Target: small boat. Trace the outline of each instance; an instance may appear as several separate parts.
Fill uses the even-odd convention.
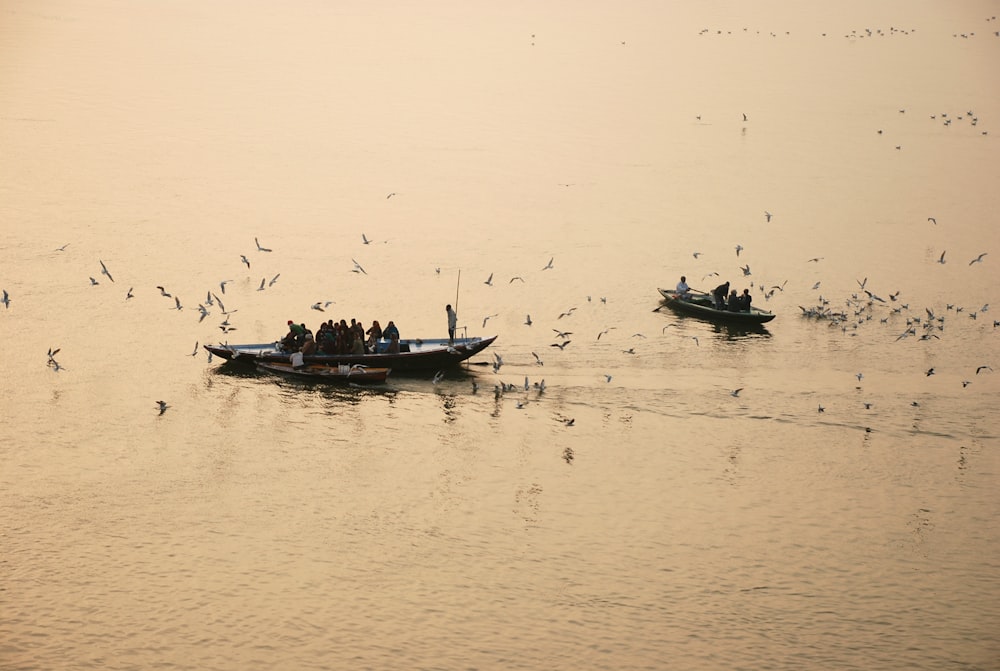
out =
[[[297,366],[290,362],[256,362],[258,370],[306,380],[321,382],[369,384],[385,382],[391,369],[382,367],[377,368],[360,365],[346,365],[332,366],[321,364],[304,364]]]
[[[390,352],[390,343],[386,340],[379,341],[374,352],[363,354],[328,354],[318,353],[305,356],[303,364],[320,364],[328,366],[352,365],[362,365],[374,368],[390,368],[396,373],[402,372],[427,371],[434,372],[455,366],[482,351],[495,341],[497,336],[456,338],[450,343],[448,339],[408,339],[399,341],[399,352]],[[291,353],[282,349],[279,342],[235,345],[203,345],[206,350],[225,360],[249,363],[287,363]]]
[[[711,297],[706,294],[695,294],[682,298],[675,291],[659,288],[659,292],[662,296],[666,306],[678,312],[711,321],[739,324],[762,324],[773,320],[776,315],[771,312],[752,307],[749,312],[745,311],[736,312],[717,309]]]

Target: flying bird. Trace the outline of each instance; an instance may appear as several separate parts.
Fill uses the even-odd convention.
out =
[[[255,236],[254,240],[258,251],[265,252],[271,252],[272,250],[273,249],[266,248],[261,246],[257,238]]]
[[[181,303],[179,299],[179,297],[174,297],[175,299],[175,309],[179,310],[183,310]]]
[[[233,280],[225,280],[220,282],[220,289],[223,294],[225,294],[225,285]]]
[[[552,269],[553,267],[554,257],[551,257],[547,264],[540,270]]]
[[[937,224],[936,219],[933,217],[928,217],[927,220],[928,221],[935,225]]]
[[[370,244],[371,241],[368,239],[364,233],[362,233],[362,236],[363,244],[367,245]]]
[[[564,340],[563,342],[559,343],[553,343],[549,345],[551,346],[560,348],[561,350],[565,348],[571,341],[569,340]]]
[[[95,278],[91,277],[89,277],[89,279],[92,287],[93,286],[99,285],[99,283]]]
[[[509,284],[515,282],[513,281],[518,280],[524,283],[524,279],[522,277],[518,276],[514,276],[509,280]]]
[[[250,268],[250,263],[246,256],[241,254],[241,258],[242,262],[246,265],[249,270]]]
[[[531,326],[533,323],[529,314],[526,315],[525,325]]]
[[[189,355],[193,357],[197,355],[199,351],[199,342],[196,341],[194,348],[191,354]]]
[[[485,328],[487,321],[491,318],[498,316],[498,314],[487,315],[483,320],[483,324],[482,327]]]
[[[735,248],[736,253],[737,257],[739,257],[741,252],[744,248],[739,244],[737,244]]]
[[[168,297],[172,297],[172,295],[166,291],[164,287],[162,286],[155,287],[161,291],[161,296]]]
[[[767,222],[770,222],[772,215],[770,212],[766,211],[764,213]]]
[[[535,359],[536,365],[544,365],[544,363],[537,353],[533,352],[531,352],[531,353]]]
[[[130,287],[125,298],[126,301],[134,297],[133,293],[133,289],[134,288]]]
[[[432,382],[432,383],[436,385],[437,384],[442,380],[444,376],[444,372],[439,370],[433,377]]]
[[[263,291],[265,288],[266,281],[266,277],[262,278],[261,282],[257,290],[258,291]]]
[[[99,260],[102,269],[101,273],[105,275],[113,282],[114,282],[114,280],[112,276],[106,267],[102,260]]]
[[[2,293],[2,297],[0,297],[0,301],[5,307],[5,308],[9,309],[10,299],[9,294],[5,288]]]
[[[354,269],[351,271],[356,273],[367,274],[367,273],[364,269],[356,260],[352,258],[352,262],[354,263]]]
[[[730,392],[731,396],[736,397],[738,397],[740,392],[744,389],[742,388],[738,388],[736,389],[735,389]]]
[[[164,414],[167,408],[169,407],[165,401],[160,400],[155,402],[157,403],[159,410],[159,415],[160,415]]]
[[[484,282],[484,284],[489,285],[487,286],[492,286],[493,274],[492,272]]]
[[[274,285],[280,276],[280,273],[278,273],[269,281],[268,285],[269,287]]]
[[[970,261],[969,264],[970,266],[976,263],[982,262],[984,256],[988,255],[985,251],[984,253],[980,253],[977,257]]]
[[[982,365],[978,367],[977,366],[976,372],[977,376],[982,370],[987,370],[991,372],[994,370],[988,365]]]
[[[946,251],[943,251],[937,261],[938,263],[942,264],[946,263],[945,258]]]

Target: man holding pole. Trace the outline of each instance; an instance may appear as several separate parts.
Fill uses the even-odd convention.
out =
[[[453,345],[454,341],[455,331],[457,327],[457,314],[449,303],[446,307],[448,322],[449,345]]]

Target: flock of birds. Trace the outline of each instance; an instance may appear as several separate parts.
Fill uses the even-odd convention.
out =
[[[943,311],[931,307],[913,308],[902,298],[901,291],[879,292],[868,286],[868,279],[857,280],[858,289],[849,296],[836,302],[819,294],[815,305],[799,307],[803,318],[827,322],[830,328],[839,328],[844,335],[855,337],[871,324],[890,326],[898,320],[905,322],[905,329],[893,335],[896,341],[911,339],[921,341],[938,340],[946,335],[945,326],[952,321],[947,315],[975,320],[989,311],[989,304],[973,309],[947,303]],[[229,320],[237,310],[227,309],[222,300],[231,278],[218,282],[218,291],[207,289],[205,299],[197,305],[199,324],[216,309],[224,318],[217,326],[224,335],[237,329]],[[528,406],[530,393],[545,394],[546,386],[544,378],[532,384],[527,375],[522,383],[496,382],[493,392],[498,401],[504,394],[519,393],[515,407],[520,410]],[[786,288],[787,280],[775,285],[756,282],[748,262],[739,266],[744,277],[751,278],[750,289],[758,292],[765,302]],[[563,328],[552,328],[553,338],[549,346],[562,352],[573,342],[574,332]],[[56,358],[60,348],[48,348],[46,365],[55,372],[66,370]],[[181,300],[162,285],[157,285],[160,296],[172,300],[174,310],[184,310]],[[114,284],[115,278],[105,262],[98,258],[99,276]],[[492,371],[498,375],[505,362],[500,353],[493,352]],[[279,274],[262,279],[257,291],[262,291],[277,283]],[[572,306],[553,317],[556,322],[572,317],[578,307]],[[967,262],[969,267],[984,263],[989,252],[982,252]],[[327,300],[314,302],[310,308],[321,312],[335,302]],[[13,300],[8,291],[3,289],[0,302],[9,310]],[[597,332],[595,340],[599,341],[618,327],[608,326]],[[158,414],[163,415],[170,406],[163,400],[155,402]],[[991,365],[983,364],[975,368],[974,375],[992,372]],[[432,377],[432,384],[437,385],[446,377],[446,371],[439,371]],[[555,269],[555,256],[539,268],[543,272]],[[351,259],[354,273],[368,274],[356,259]],[[257,252],[265,254],[273,251],[254,238]],[[544,361],[536,351],[530,351],[535,366],[544,366]],[[484,286],[493,287],[495,275],[492,271],[483,281]],[[239,259],[249,272],[252,263],[244,253]],[[498,317],[498,312],[483,316],[482,327],[486,327],[489,320]],[[744,247],[738,243],[734,248],[736,258],[741,260]],[[935,260],[940,265],[948,262],[945,250]],[[575,425],[575,419],[563,417],[559,420],[568,426]],[[514,275],[506,283],[525,282],[522,276]],[[129,287],[124,300],[134,299],[134,287]],[[731,397],[738,398],[744,387],[730,390]],[[472,393],[479,393],[479,380],[472,380]],[[637,354],[634,346],[620,350],[627,355]],[[527,314],[523,325],[530,327],[536,322]],[[612,382],[613,374],[603,373],[602,378],[607,384]],[[90,286],[98,286],[102,280],[89,276]],[[769,223],[775,215],[765,210],[763,219]],[[196,341],[190,356],[195,357],[201,350]],[[820,263],[824,257],[811,257],[804,262]],[[697,262],[704,254],[695,250],[691,255]],[[703,275],[702,281],[717,276],[717,271]],[[362,234],[362,245],[371,244],[371,240]],[[971,379],[962,379],[962,388],[971,385]],[[821,289],[821,281],[812,285],[813,292]],[[937,226],[936,217],[928,217],[927,222]],[[937,373],[933,367],[926,371],[927,377]],[[700,343],[697,335],[690,336],[696,346]],[[646,338],[642,333],[633,333],[632,338]],[[1000,327],[1000,320],[993,320],[993,328]],[[676,323],[661,327],[664,333]],[[827,409],[820,404],[816,410],[822,413]],[[64,245],[55,251],[64,252],[69,245]],[[606,303],[608,298],[601,296],[600,303]],[[213,355],[206,351],[210,363]],[[863,376],[859,373],[857,377],[859,383]]]

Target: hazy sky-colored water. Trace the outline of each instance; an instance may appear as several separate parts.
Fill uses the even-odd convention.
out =
[[[997,481],[997,265],[998,24],[996,3],[505,3],[131,3],[0,2],[0,284],[12,301],[1,313],[4,424],[0,430],[0,665],[9,668],[824,668],[997,668]],[[274,339],[287,319],[395,319],[406,337],[444,335],[444,303],[456,301],[469,333],[499,334],[500,373],[480,364],[442,380],[393,377],[383,391],[306,388],[218,366],[196,344]],[[728,279],[779,315],[763,333],[740,333],[658,311],[657,286],[673,286],[681,273],[702,290]],[[201,322],[196,307],[224,280],[233,333],[221,333],[219,308]],[[844,321],[805,319],[800,308],[826,302]],[[494,396],[493,385],[527,379],[547,388]],[[61,371],[46,365],[46,350],[57,348]],[[573,332],[563,350],[553,330]],[[335,300],[324,315],[309,306]]]

